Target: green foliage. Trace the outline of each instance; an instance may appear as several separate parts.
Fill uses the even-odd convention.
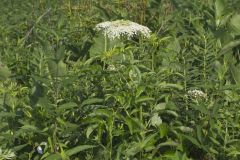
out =
[[[97,1],[83,0],[65,0],[61,1],[33,0],[14,1],[2,0],[0,4],[1,17],[0,22],[0,124],[0,159],[37,160],[69,159],[104,160],[128,160],[132,159],[147,160],[176,160],[207,159],[236,160],[240,158],[240,107],[240,74],[239,67],[240,25],[239,0],[210,0],[206,1],[192,0],[147,0],[119,1],[101,0]],[[125,19],[140,23],[147,26],[153,31],[149,38],[140,37],[132,39],[117,39],[111,40],[101,33],[96,33],[94,27],[98,22]],[[191,95],[192,91],[197,91],[195,95]]]

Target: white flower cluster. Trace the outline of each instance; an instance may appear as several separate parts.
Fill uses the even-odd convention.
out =
[[[151,125],[154,126],[158,126],[162,124],[162,120],[160,116],[159,117],[157,113],[154,113],[153,117],[151,119]]]
[[[193,98],[207,98],[207,94],[200,90],[195,89],[193,90],[189,90],[187,93],[189,94],[187,95]]]
[[[120,38],[121,36],[125,36],[129,39],[135,36],[142,35],[145,37],[149,37],[151,32],[151,31],[148,27],[141,25],[137,23],[126,20],[117,20],[115,21],[108,21],[97,24],[95,28],[97,31],[101,31],[111,39]]]

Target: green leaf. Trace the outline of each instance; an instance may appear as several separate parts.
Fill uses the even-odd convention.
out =
[[[186,135],[182,135],[184,138],[188,140],[193,144],[200,148],[202,148],[201,144],[193,137]]]
[[[226,66],[221,64],[219,61],[215,61],[214,65],[215,67],[215,69],[218,75],[219,80],[222,80],[223,79],[225,74],[227,71],[227,67]]]
[[[169,114],[177,118],[179,115],[178,116],[177,112],[170,110],[164,110],[164,114],[165,113]]]
[[[93,145],[80,145],[78,146],[73,148],[66,151],[66,154],[69,156],[71,156],[85,150],[95,148],[93,147],[97,147]]]
[[[62,145],[60,145],[61,154],[60,152],[61,156],[61,159],[64,160],[70,160],[68,156],[68,154],[67,156],[63,148],[62,149]]]
[[[179,84],[175,84],[163,82],[163,83],[158,84],[158,87],[163,88],[175,88],[181,90],[183,89],[183,86]]]
[[[29,144],[22,144],[24,145],[19,145],[14,147],[13,150],[15,152],[19,151],[27,146]]]
[[[108,51],[114,48],[115,47],[119,47],[123,46],[123,44],[119,39],[115,39],[111,40],[103,35],[101,34],[98,35],[98,36],[94,38],[94,42],[89,51],[90,55],[90,58],[96,57],[101,55],[107,51]]]
[[[150,97],[144,96],[137,98],[136,103],[140,103],[150,101],[154,101],[155,99]]]
[[[215,144],[220,147],[223,145],[214,138],[213,137],[209,137],[211,141]]]
[[[177,38],[173,38],[175,39],[171,41],[173,42],[169,43],[169,45],[167,47],[169,51],[172,51],[176,53],[180,53],[181,49],[181,47],[178,39]]]
[[[109,117],[113,114],[112,111],[110,111],[106,109],[96,109],[98,110],[94,110],[91,114],[90,112],[89,116],[94,117],[98,116]]]
[[[209,114],[209,111],[207,107],[203,105],[190,104],[191,107],[196,110],[201,112],[203,114]]]
[[[91,134],[98,126],[98,124],[94,124],[96,125],[92,125],[88,127],[86,133],[86,137],[89,138]]]
[[[62,46],[60,46],[57,51],[58,52],[54,52],[54,59],[58,62],[59,62],[64,59],[65,53],[64,47]]]
[[[240,64],[236,65],[238,66],[230,65],[230,70],[235,81],[237,85],[240,85],[240,69],[239,71]]]
[[[3,65],[3,64],[0,63],[0,80],[5,80],[11,76],[11,73],[8,67]]]
[[[73,102],[68,102],[70,103],[66,103],[61,105],[57,108],[57,112],[60,113],[64,112],[66,110],[74,108],[78,106],[77,104]]]
[[[166,107],[166,103],[160,103],[155,106],[154,107],[154,112],[164,110]]]
[[[240,35],[240,15],[239,14],[235,14],[231,19],[230,22],[230,26],[233,31],[235,34],[236,35]]]
[[[57,62],[54,60],[50,59],[48,62],[48,68],[50,73],[53,78],[56,77],[60,77],[65,75],[66,73],[66,69],[67,71],[66,65],[62,60],[58,62]]]
[[[167,124],[166,123],[162,123],[159,127],[160,137],[161,138],[165,137],[167,134],[169,129]]]
[[[137,89],[136,93],[136,97],[138,97],[145,91],[145,87],[143,86],[139,86]]]
[[[56,154],[51,154],[44,159],[45,160],[61,160],[62,158],[61,159],[61,154],[59,153],[54,153]]]
[[[202,129],[202,128],[199,124],[197,127],[197,135],[198,141],[202,143],[203,142]]]
[[[100,35],[99,36],[94,38],[94,43],[90,49],[89,51],[90,55],[91,58],[101,55],[104,51],[105,53],[105,49],[106,49],[104,42],[105,44],[105,40],[104,36]]]
[[[125,118],[125,121],[128,127],[131,134],[135,133],[133,132],[138,132],[140,130],[144,130],[145,128],[143,124],[138,120],[130,117],[126,117],[128,118]]]
[[[21,130],[22,130],[34,132],[38,132],[38,128],[32,125],[29,125],[27,124],[23,126],[22,125]]]
[[[81,106],[90,105],[98,103],[101,103],[105,100],[98,98],[90,98],[88,99],[83,101],[81,105]]]
[[[142,149],[139,143],[134,143],[128,146],[130,146],[128,149],[127,147],[126,154],[127,157],[136,155],[138,153],[141,151],[142,151]]]
[[[156,132],[155,134],[151,134],[144,139],[141,143],[141,148],[145,149],[145,151],[149,152],[149,151],[154,149],[155,148],[154,144],[157,140],[156,136],[157,136]]]
[[[221,55],[226,53],[230,51],[234,48],[240,45],[240,40],[236,40],[232,41],[225,45],[220,51],[219,56],[221,56]]]
[[[179,145],[179,143],[177,143],[171,140],[164,142],[159,144],[157,147],[160,148],[166,146],[170,146],[175,147]]]
[[[219,26],[220,22],[221,19],[224,13],[225,7],[226,6],[224,2],[224,0],[216,0],[215,2],[215,6],[216,20],[216,25]]]

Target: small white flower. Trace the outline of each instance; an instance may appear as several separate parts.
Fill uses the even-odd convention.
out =
[[[103,33],[111,39],[120,38],[121,36],[125,36],[130,39],[131,38],[135,36],[142,35],[145,37],[150,37],[151,30],[147,27],[134,22],[133,22],[126,20],[118,20],[114,21],[111,21],[113,22],[108,21],[97,24],[95,28],[98,31],[103,31]]]
[[[186,93],[188,93],[188,97],[189,96],[192,98],[196,98],[194,99],[199,98],[207,98],[207,94],[200,90],[194,89],[195,90],[190,90]]]
[[[109,65],[107,68],[107,70],[112,71],[116,71],[116,67],[113,65]]]
[[[37,151],[39,154],[43,154],[43,150],[41,146],[39,146],[37,147]]]

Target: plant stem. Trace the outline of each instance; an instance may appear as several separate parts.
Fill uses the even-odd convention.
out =
[[[154,58],[155,54],[154,56],[154,51],[152,51],[152,71],[154,71],[154,60],[155,56]]]
[[[183,63],[184,67],[183,73],[184,75],[184,92],[187,93],[187,76],[186,65],[186,61],[184,56],[182,56],[183,61],[184,65]],[[188,104],[187,97],[184,96],[185,104],[185,108],[187,112],[189,108],[188,109]],[[186,119],[185,117],[187,123],[188,119],[188,116],[186,113]]]
[[[104,36],[104,51],[106,54],[107,50],[107,33],[105,31]],[[106,65],[105,61],[103,61],[103,71],[105,69]]]
[[[204,85],[204,90],[206,93],[207,82],[206,67],[206,61],[207,47],[207,41],[205,35],[204,38],[204,48],[203,63],[203,71]]]
[[[143,119],[143,110],[141,105],[140,107],[140,111],[139,114],[141,123]]]

